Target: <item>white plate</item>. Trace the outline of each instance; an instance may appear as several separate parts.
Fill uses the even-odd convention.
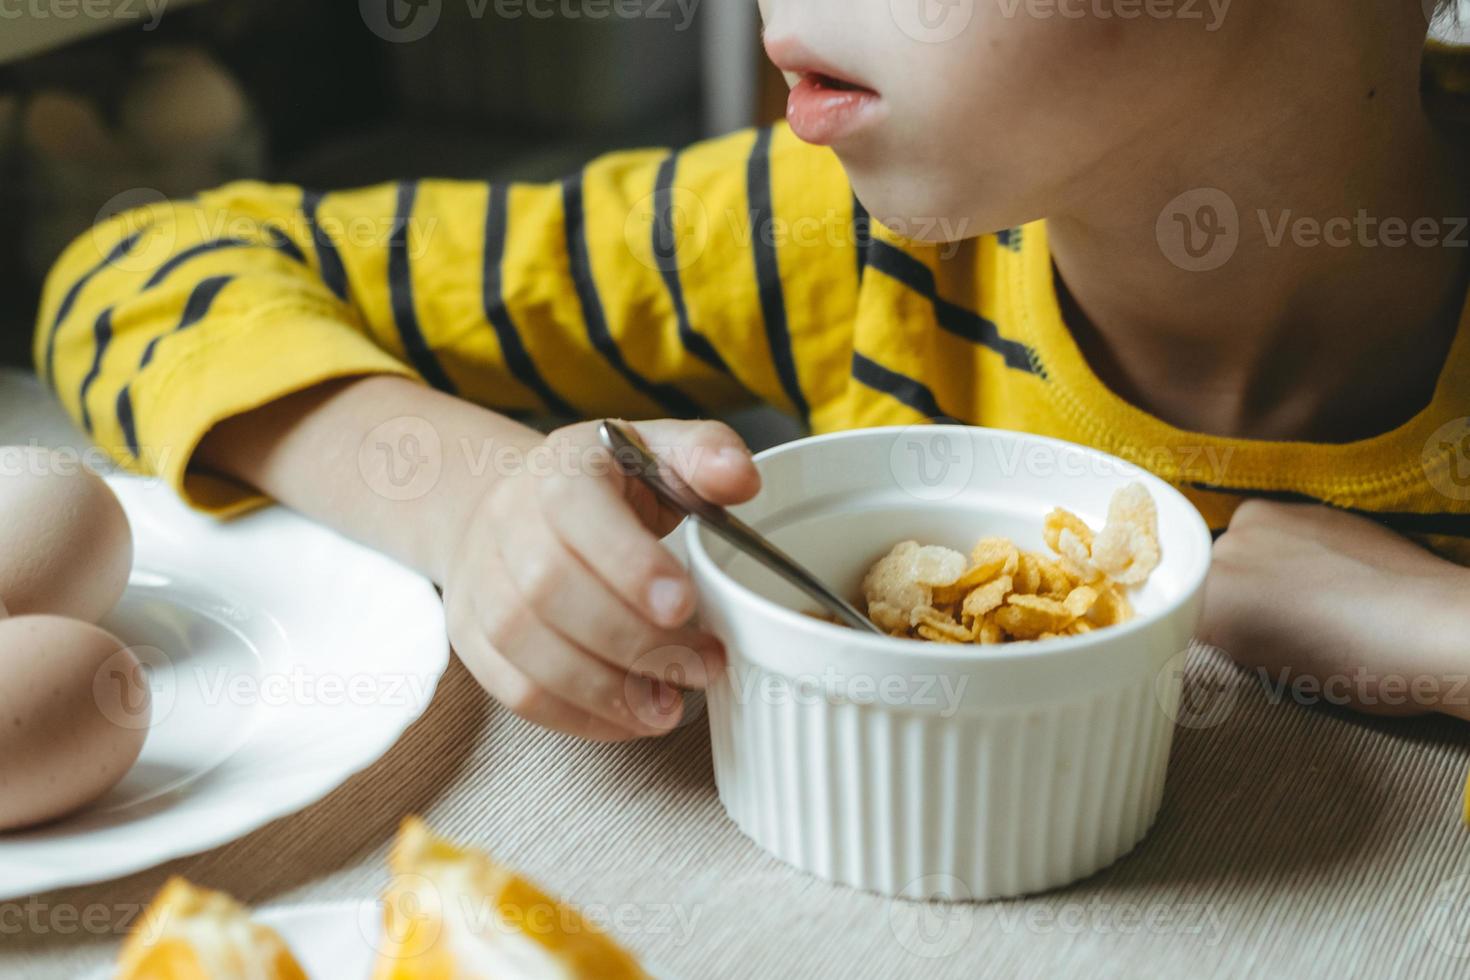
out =
[[[255,920],[276,930],[296,957],[308,977],[338,980],[366,980],[371,976],[381,934],[382,910],[380,901],[369,900],[360,902],[331,902],[261,909],[252,913]],[[113,976],[112,967],[108,966],[86,975],[84,980],[109,980]],[[670,974],[644,963],[642,968],[656,980],[673,980]]]
[[[449,659],[442,606],[431,583],[394,562],[283,509],[271,508],[225,523],[193,513],[160,483],[115,476],[108,478],[128,514],[135,540],[134,571],[124,598],[103,624],[130,645],[148,667],[153,712],[141,758],[122,782],[89,809],[43,828],[0,835],[0,898],[14,898],[68,885],[106,880],[223,844],[314,802],[383,755],[426,706]],[[0,442],[26,442],[12,415],[0,429]],[[0,376],[0,406],[18,390],[14,378]]]

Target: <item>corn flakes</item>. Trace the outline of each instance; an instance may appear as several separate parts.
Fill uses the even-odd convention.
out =
[[[861,584],[868,614],[875,624],[892,635],[950,644],[996,644],[1078,636],[1128,621],[1134,614],[1127,588],[1143,584],[1161,560],[1155,503],[1144,486],[1136,482],[1119,490],[1112,498],[1103,530],[1095,532],[1079,516],[1058,507],[1045,516],[1042,536],[1054,555],[1022,551],[1008,538],[990,537],[979,540],[968,556],[947,548],[903,541],[872,566]]]

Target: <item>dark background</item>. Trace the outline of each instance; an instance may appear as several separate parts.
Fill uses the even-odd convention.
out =
[[[748,37],[736,33],[725,53],[750,60],[750,108],[745,117],[713,119],[707,96],[710,44],[724,44],[709,5],[741,4],[754,22],[754,0],[700,0],[688,17],[671,0],[624,0],[623,14],[591,15],[611,0],[545,0],[537,16],[471,0],[440,0],[438,22],[422,39],[385,39],[356,2],[299,0],[209,0],[165,11],[150,31],[141,21],[92,27],[93,35],[16,57],[0,47],[0,363],[29,364],[30,337],[43,274],[61,248],[103,215],[140,195],[182,196],[238,178],[258,178],[332,189],[412,177],[551,179],[563,175],[602,150],[637,145],[682,145],[714,131],[779,116],[778,85]]]

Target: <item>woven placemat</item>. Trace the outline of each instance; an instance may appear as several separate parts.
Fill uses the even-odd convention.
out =
[[[419,812],[449,836],[482,846],[556,891],[621,923],[621,940],[680,978],[832,977],[892,980],[943,977],[1449,977],[1470,974],[1470,832],[1461,825],[1458,803],[1470,754],[1466,725],[1442,718],[1387,722],[1282,700],[1211,651],[1196,650],[1187,673],[1188,724],[1177,731],[1163,810],[1153,832],[1133,854],[1083,883],[1030,899],[975,906],[897,902],[824,883],[784,866],[755,847],[726,819],[716,796],[703,716],[664,739],[617,746],[592,745],[530,727],[496,706],[455,663],[425,716],[383,760],[310,808],[213,851],[116,881],[0,904],[0,977],[71,978],[108,961],[115,951],[118,930],[172,873],[259,904],[371,899],[383,886],[386,848],[402,816]]]

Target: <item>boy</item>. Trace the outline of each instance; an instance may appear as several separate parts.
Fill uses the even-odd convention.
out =
[[[591,422],[542,434],[515,421],[520,415],[698,417],[761,399],[797,414],[817,431],[948,418],[1078,440],[1144,462],[1188,492],[1222,535],[1209,588],[1206,636],[1245,663],[1358,679],[1347,695],[1364,710],[1470,712],[1452,680],[1466,671],[1470,546],[1470,329],[1462,328],[1467,258],[1454,216],[1470,215],[1464,162],[1455,141],[1423,107],[1420,72],[1427,25],[1422,0],[1239,0],[1203,19],[1196,4],[1078,4],[991,0],[922,6],[891,0],[766,0],[766,49],[793,82],[788,124],[682,150],[611,155],[557,186],[504,186],[428,181],[328,195],[246,183],[104,223],[66,252],[50,279],[36,342],[37,365],[78,421],[131,466],[160,472],[197,506],[230,514],[260,491],[420,568],[442,584],[454,647],[482,684],[519,715],[591,739],[619,739],[671,729],[681,709],[647,665],[650,650],[694,649],[694,687],[721,665],[719,643],[691,625],[691,583],[656,538],[674,524],[641,490],[599,463]],[[706,497],[732,504],[756,494],[759,480],[738,437],[717,422],[650,421],[639,428]],[[1428,678],[1408,704],[1388,695],[1385,678]]]

